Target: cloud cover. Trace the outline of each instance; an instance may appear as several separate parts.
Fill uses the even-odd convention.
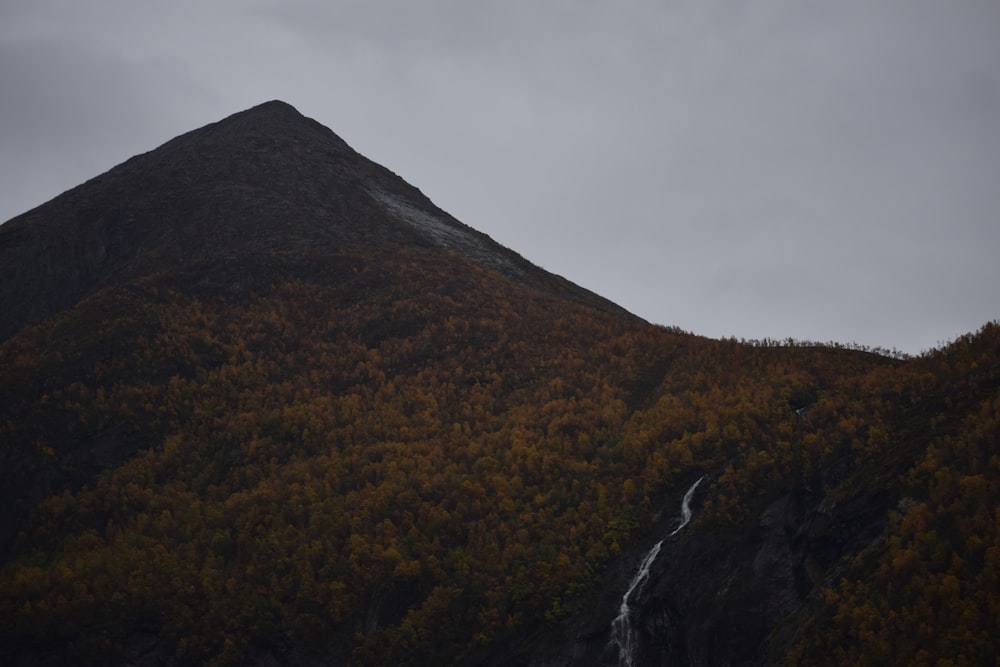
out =
[[[920,351],[1000,316],[1000,223],[1000,4],[990,0],[750,0],[738,4],[713,0],[534,1],[274,0],[150,3],[115,0],[7,0],[0,9],[0,217],[3,221],[171,137],[269,99],[283,99],[335,131],[360,152],[394,170],[455,216],[543,266],[611,299],[647,319],[707,335],[834,340]]]

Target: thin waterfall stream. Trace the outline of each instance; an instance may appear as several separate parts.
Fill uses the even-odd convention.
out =
[[[613,634],[612,643],[618,647],[619,663],[620,667],[634,667],[636,640],[635,632],[632,626],[632,618],[633,610],[631,606],[633,595],[638,593],[649,577],[651,566],[659,554],[663,544],[666,539],[675,535],[688,524],[692,517],[690,502],[698,486],[704,480],[704,476],[696,481],[687,491],[683,498],[681,508],[681,519],[679,525],[668,535],[653,546],[642,560],[623,597],[619,609],[619,615],[614,619],[612,628]]]

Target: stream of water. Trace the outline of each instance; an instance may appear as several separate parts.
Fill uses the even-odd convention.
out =
[[[656,543],[643,558],[622,599],[619,609],[619,613],[613,622],[613,634],[612,643],[618,647],[619,667],[634,667],[636,640],[635,632],[632,626],[632,611],[631,603],[633,596],[641,590],[641,586],[648,580],[651,567],[660,552],[665,540],[675,535],[688,524],[692,516],[690,502],[698,486],[705,477],[701,477],[687,491],[683,498],[681,508],[681,519],[679,525],[668,535]]]

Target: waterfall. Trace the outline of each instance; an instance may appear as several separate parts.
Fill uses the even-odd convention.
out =
[[[675,535],[688,524],[692,517],[690,502],[698,486],[705,477],[701,477],[688,489],[683,498],[681,508],[681,519],[679,524],[667,537],[660,540],[653,546],[642,560],[638,569],[622,598],[618,615],[614,620],[612,629],[613,635],[612,643],[616,645],[618,649],[620,667],[634,667],[636,637],[632,625],[632,609],[630,603],[634,594],[638,592],[649,576],[651,567],[658,555],[665,540]]]
[[[690,502],[698,486],[704,478],[704,476],[696,481],[688,490],[682,500],[681,513],[681,521],[675,530],[668,535],[668,537],[675,535],[688,524],[692,517],[692,512],[690,508]]]

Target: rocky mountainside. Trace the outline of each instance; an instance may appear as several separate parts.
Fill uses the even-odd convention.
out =
[[[608,309],[614,305],[529,264],[521,257],[440,210],[420,192],[389,171],[358,154],[331,131],[282,102],[274,100],[179,137],[146,154],[140,155],[0,227],[0,337],[7,337],[25,323],[44,320],[102,288],[157,273],[183,273],[206,289],[248,293],[273,276],[254,262],[293,256],[283,271],[322,271],[322,255],[373,244],[382,247],[427,246],[455,252],[523,283],[536,284]]]
[[[285,103],[269,102],[174,139],[0,226],[0,664],[35,665],[567,665],[992,664],[1000,650],[1000,548],[996,509],[1000,492],[1000,327],[995,322],[921,358],[897,359],[843,347],[709,340],[645,322],[608,301],[533,265],[437,208],[424,195]]]

